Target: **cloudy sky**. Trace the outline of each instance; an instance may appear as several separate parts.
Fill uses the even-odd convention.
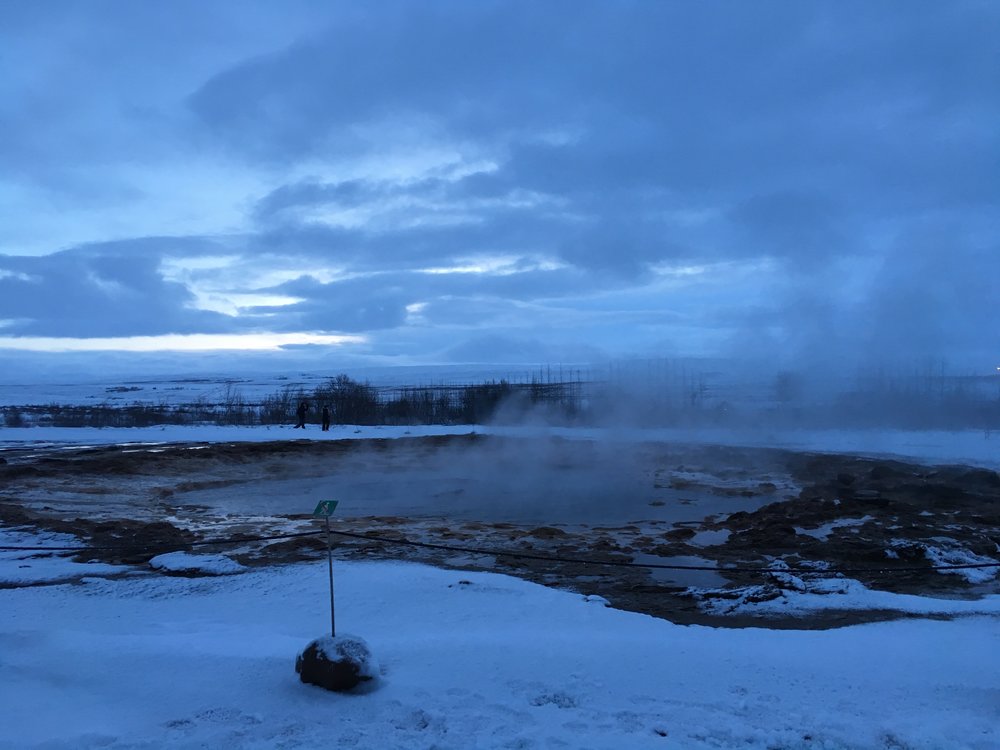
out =
[[[935,2],[465,2],[176,2],[0,0],[0,370],[52,351],[99,358],[105,350],[183,357],[230,349],[373,363],[584,362],[606,357],[756,354],[782,360],[937,356],[991,370],[1000,362],[1000,7],[990,0]]]

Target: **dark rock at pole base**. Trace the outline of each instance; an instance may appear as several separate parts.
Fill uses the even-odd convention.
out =
[[[848,486],[853,485],[857,478],[853,475],[848,473],[838,473],[837,478],[838,483],[844,486]]]
[[[302,682],[319,686],[328,690],[340,692],[349,691],[377,677],[379,672],[378,664],[365,641],[357,636],[344,635],[335,637],[325,636],[312,641],[296,658],[295,670],[299,675]]]

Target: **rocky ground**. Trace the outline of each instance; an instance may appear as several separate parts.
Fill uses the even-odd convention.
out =
[[[207,540],[319,530],[319,522],[303,512],[265,513],[242,511],[238,500],[272,493],[282,480],[369,475],[380,498],[387,484],[414,483],[411,495],[427,491],[416,478],[450,470],[447,492],[452,514],[434,515],[443,501],[438,492],[408,513],[335,515],[333,529],[358,536],[336,536],[336,557],[405,559],[460,569],[492,570],[604,597],[614,605],[679,622],[734,626],[823,627],[900,616],[888,611],[827,611],[812,617],[750,616],[738,604],[775,597],[814,578],[830,579],[830,568],[877,590],[967,598],[1000,591],[994,569],[944,573],[932,566],[1000,559],[1000,476],[995,472],[959,466],[923,466],[890,460],[768,450],[655,444],[599,446],[583,441],[550,440],[512,446],[510,437],[456,436],[392,440],[299,441],[58,450],[6,450],[0,468],[0,524],[72,533],[95,549],[82,559],[139,565],[163,551],[188,548],[225,553],[247,565],[268,565],[321,557],[327,549],[324,535],[191,548]],[[576,518],[565,498],[552,506],[550,521],[543,500],[580,473],[617,479],[593,490]],[[505,486],[530,495],[528,481],[541,487],[530,505],[501,505]],[[815,576],[758,573],[733,569],[785,566],[818,571]],[[710,571],[672,571],[619,565],[632,562],[712,567]],[[225,508],[191,501],[227,492]],[[403,540],[463,549],[409,546]]]

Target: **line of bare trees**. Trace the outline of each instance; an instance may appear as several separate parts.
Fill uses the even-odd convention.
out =
[[[387,389],[356,381],[342,374],[314,389],[286,388],[255,401],[245,398],[237,388],[228,387],[220,401],[200,400],[183,404],[152,403],[71,405],[57,404],[1,407],[0,414],[6,427],[19,427],[43,424],[64,427],[141,427],[169,424],[270,425],[294,423],[299,403],[308,404],[307,421],[318,422],[323,407],[328,407],[332,423],[367,425],[474,424],[494,420],[503,406],[509,406],[513,413],[542,405],[566,420],[580,413],[581,390],[578,383],[537,383],[513,384],[503,380],[471,385],[447,386],[418,386]]]
[[[271,425],[295,423],[298,404],[308,403],[307,422],[318,424],[323,407],[329,410],[331,423],[369,425],[471,424],[518,421],[526,417],[554,424],[626,424],[640,426],[796,427],[890,427],[918,429],[953,429],[976,428],[1000,432],[1000,378],[880,378],[857,381],[846,388],[816,392],[815,385],[792,373],[779,373],[768,387],[742,398],[738,390],[704,376],[662,382],[657,388],[627,380],[551,382],[540,378],[520,383],[498,380],[471,385],[378,387],[340,374],[312,390],[289,386],[257,400],[247,399],[239,389],[230,385],[218,400],[200,399],[190,403],[109,402],[84,405],[56,404],[0,407],[0,423],[9,427],[48,425],[68,427],[139,427],[168,424]]]

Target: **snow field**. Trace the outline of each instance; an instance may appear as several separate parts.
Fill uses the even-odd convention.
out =
[[[824,631],[737,630],[679,626],[647,616],[606,608],[598,601],[495,574],[455,572],[406,563],[335,563],[338,631],[363,636],[384,668],[375,690],[359,695],[337,695],[300,683],[294,672],[294,656],[328,626],[327,568],[324,562],[260,570],[224,577],[189,579],[150,574],[114,580],[89,578],[82,584],[0,589],[0,705],[4,706],[0,748],[130,748],[507,748],[879,748],[995,750],[1000,744],[1000,621],[987,615],[949,621],[909,620]]]

